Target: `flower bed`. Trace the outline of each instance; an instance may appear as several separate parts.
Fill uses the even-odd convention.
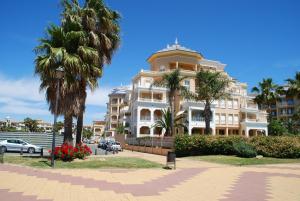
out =
[[[71,161],[75,159],[76,158],[81,159],[85,159],[87,155],[88,156],[91,155],[92,152],[90,148],[86,145],[82,144],[77,144],[74,148],[72,145],[66,144],[62,144],[61,146],[55,147],[54,154],[55,159],[61,160],[64,161]],[[51,150],[49,152],[51,155]]]

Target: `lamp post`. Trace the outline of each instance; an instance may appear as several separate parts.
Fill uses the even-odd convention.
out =
[[[55,103],[54,121],[53,128],[52,144],[51,159],[51,167],[54,168],[54,159],[55,141],[55,128],[57,123],[58,103],[59,99],[60,83],[60,79],[62,79],[64,75],[64,71],[62,67],[60,67],[56,69],[55,73],[55,77],[57,80],[56,98]]]

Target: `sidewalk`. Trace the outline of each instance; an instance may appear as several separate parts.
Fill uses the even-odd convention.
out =
[[[100,169],[96,170],[88,169],[63,169],[45,170],[4,164],[0,166],[0,196],[4,201],[21,200],[28,200],[32,201],[39,200],[72,201],[93,201],[100,200],[115,201],[119,200],[158,201],[166,200],[175,201],[191,200],[200,201],[243,201],[247,200],[256,201],[268,200],[269,201],[274,200],[300,201],[300,164],[287,164],[260,166],[237,167],[233,166],[221,165],[186,159],[177,159],[177,170],[151,169]],[[161,156],[129,151],[125,151],[118,154],[105,156],[103,157],[137,157],[165,164],[166,157]]]

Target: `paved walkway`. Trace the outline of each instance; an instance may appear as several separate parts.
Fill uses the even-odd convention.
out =
[[[97,170],[85,169],[76,170],[64,169],[44,170],[5,164],[0,166],[0,200],[11,201],[34,201],[38,200],[49,201],[107,201],[121,200],[144,201],[182,201],[186,200],[205,201],[276,201],[300,201],[300,164],[285,164],[277,165],[237,167],[223,165],[219,165],[186,159],[178,159],[176,170],[151,169],[101,169]],[[120,157],[126,156],[143,158],[161,163],[165,163],[165,157],[135,152],[126,151],[116,155]],[[113,155],[104,157],[115,157]]]

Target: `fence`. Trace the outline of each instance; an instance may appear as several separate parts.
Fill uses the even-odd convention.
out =
[[[8,139],[21,139],[27,142],[35,145],[40,146],[44,148],[50,148],[52,144],[52,134],[48,133],[43,133],[17,132],[0,132],[0,141]],[[56,146],[60,146],[63,142],[63,136],[61,135],[56,135],[55,140],[55,142]]]
[[[152,147],[157,147],[169,149],[172,149],[174,145],[174,138],[172,137],[150,137],[132,138],[128,138],[127,136],[126,141],[126,143],[129,145],[139,146]]]

